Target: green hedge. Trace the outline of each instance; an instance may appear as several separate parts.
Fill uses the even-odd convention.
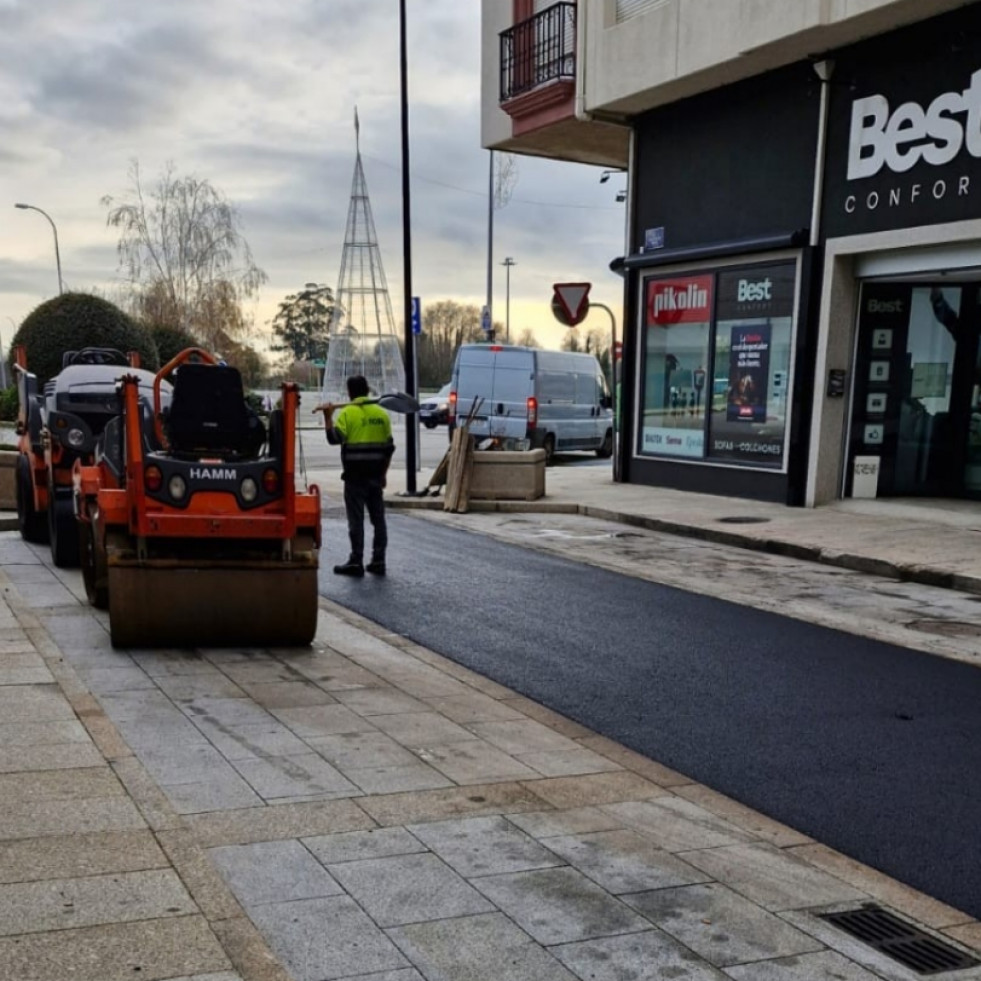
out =
[[[16,386],[12,386],[6,389],[0,390],[0,421],[7,422],[15,422],[17,418],[19,405]]]
[[[26,349],[28,369],[36,374],[40,386],[60,371],[64,352],[85,347],[113,347],[126,354],[132,350],[139,352],[143,368],[156,371],[160,366],[158,350],[150,332],[111,303],[93,295],[78,293],[65,293],[36,307],[21,324],[10,345],[11,353],[17,345],[23,344]]]

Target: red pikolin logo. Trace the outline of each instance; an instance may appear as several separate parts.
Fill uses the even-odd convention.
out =
[[[649,326],[669,326],[682,323],[704,323],[711,319],[713,276],[695,276],[652,281],[647,284],[647,320]]]

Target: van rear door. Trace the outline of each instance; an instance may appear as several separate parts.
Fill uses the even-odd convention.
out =
[[[492,437],[522,440],[527,436],[528,398],[534,394],[534,354],[526,349],[502,347],[495,353],[492,396],[488,407],[489,433]]]

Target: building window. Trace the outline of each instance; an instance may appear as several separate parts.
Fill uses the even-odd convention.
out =
[[[711,461],[732,465],[781,470],[785,465],[796,284],[796,262],[786,261],[664,277],[650,277],[644,281],[644,327],[642,387],[638,451],[639,455]]]

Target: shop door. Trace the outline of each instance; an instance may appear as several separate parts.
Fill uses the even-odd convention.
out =
[[[863,284],[861,296],[855,392],[852,412],[847,494],[887,496],[981,497],[981,341],[981,283],[943,281],[928,283],[879,282]]]

